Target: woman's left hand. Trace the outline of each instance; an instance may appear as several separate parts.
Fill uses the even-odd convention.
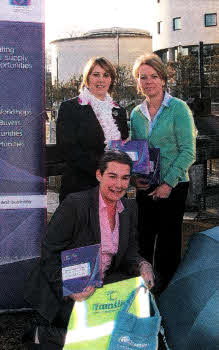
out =
[[[148,194],[148,196],[153,196],[153,200],[156,200],[160,198],[168,198],[171,192],[172,188],[172,187],[165,183],[160,185],[156,188],[156,189]]]
[[[125,144],[131,140],[129,136],[128,138],[127,138],[124,140],[122,140],[122,144]]]

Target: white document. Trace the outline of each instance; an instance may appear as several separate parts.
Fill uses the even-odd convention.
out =
[[[90,275],[90,263],[82,263],[84,264],[73,265],[75,266],[70,266],[62,268],[62,277],[63,281],[76,278],[85,277]]]

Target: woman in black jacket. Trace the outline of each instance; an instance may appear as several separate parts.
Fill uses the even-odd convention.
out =
[[[60,196],[60,202],[70,193],[86,190],[97,185],[96,172],[98,161],[102,155],[109,140],[121,139],[125,140],[128,136],[128,129],[125,109],[121,107],[113,101],[110,95],[113,89],[116,76],[115,69],[109,61],[103,57],[94,57],[89,60],[85,66],[83,73],[83,79],[79,96],[62,103],[60,107],[57,122],[57,143],[60,153],[66,164],[61,183]]]

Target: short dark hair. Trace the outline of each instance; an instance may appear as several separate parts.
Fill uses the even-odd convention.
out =
[[[103,174],[107,168],[108,163],[113,161],[116,162],[123,164],[127,164],[130,168],[130,174],[132,170],[132,160],[128,154],[122,151],[118,150],[106,150],[103,155],[100,159],[99,161],[98,168],[100,171],[101,175],[103,175]]]

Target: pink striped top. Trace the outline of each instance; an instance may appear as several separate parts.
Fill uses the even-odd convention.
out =
[[[124,209],[124,207],[120,199],[119,202],[118,200],[116,207],[115,222],[115,226],[113,231],[111,231],[109,222],[107,214],[107,208],[106,204],[103,199],[100,190],[99,193],[99,216],[101,236],[101,247],[102,257],[101,255],[102,263],[102,269],[103,275],[104,277],[104,272],[108,269],[111,263],[112,257],[116,254],[118,250],[119,238],[119,213],[121,213]]]

